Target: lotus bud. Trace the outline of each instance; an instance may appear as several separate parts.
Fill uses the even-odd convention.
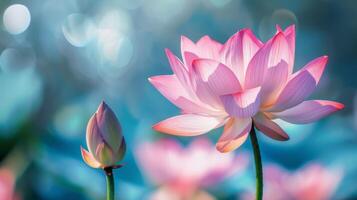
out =
[[[115,168],[120,160],[122,160],[126,150],[126,144],[122,132],[120,124],[117,118],[112,110],[108,106],[105,102],[102,102],[96,111],[90,119],[87,125],[86,136],[86,141],[89,152],[81,147],[82,156],[85,162],[90,166],[94,168],[105,168],[110,167]]]

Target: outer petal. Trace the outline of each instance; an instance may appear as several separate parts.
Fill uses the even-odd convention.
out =
[[[239,82],[237,78],[231,70],[226,66],[222,64],[217,61],[206,59],[198,59],[193,62],[193,68],[198,77],[205,83],[206,83],[212,92],[219,96],[219,95],[223,95],[235,93],[241,91],[241,87]]]
[[[308,101],[305,101],[298,105],[282,112],[270,113],[275,117],[277,117],[285,121],[292,123],[299,124],[303,124],[313,122],[320,119],[321,118],[333,113],[344,108],[344,105],[340,103],[331,101],[321,100],[312,100]]]
[[[254,124],[257,128],[259,130],[263,133],[269,137],[270,137],[273,139],[281,141],[284,141],[289,139],[289,137],[281,127],[274,122],[269,119],[265,114],[261,113],[258,113],[254,118]]]
[[[209,109],[205,107],[199,103],[197,103],[193,100],[192,99],[186,90],[181,84],[179,80],[177,79],[176,75],[160,75],[162,76],[158,76],[150,77],[149,80],[158,90],[160,93],[175,105],[181,109],[186,112],[199,113],[210,113]]]
[[[308,97],[315,89],[317,85],[324,70],[325,66],[327,62],[327,56],[323,56],[316,59],[307,64],[304,68],[294,74],[292,78],[288,82],[284,89],[280,93],[274,106],[269,110],[274,111],[281,111],[294,106],[300,103]]]
[[[244,80],[244,76],[247,66],[251,59],[263,44],[255,37],[251,30],[247,29],[243,29],[235,34],[230,38],[228,40],[224,45],[220,53],[221,55],[221,61],[231,68],[237,76],[242,83]]]
[[[280,63],[282,59],[283,60],[288,63],[290,59],[289,47],[285,37],[281,32],[277,34],[261,48],[259,50],[254,56],[249,63],[246,71],[244,87],[249,88],[257,87],[263,83],[266,71],[268,68],[273,67]]]
[[[187,67],[168,49],[165,49],[166,54],[168,58],[170,65],[175,75],[176,75],[178,79],[185,88],[188,89],[192,88],[191,85],[191,81],[189,76]]]
[[[273,67],[269,68],[268,68],[263,85],[261,94],[263,107],[264,106],[274,103],[279,93],[283,87],[284,87],[288,77],[288,63],[286,63],[283,59],[279,64]]]
[[[307,71],[312,75],[316,82],[320,82],[319,81],[324,71],[326,65],[328,61],[328,56],[321,56],[311,61],[306,65],[299,71],[296,74],[295,72],[295,76],[304,71]]]
[[[94,156],[93,157],[105,166],[110,166],[115,165],[116,159],[113,151],[107,144],[103,142],[104,143],[99,144],[96,149],[96,153],[92,155]]]
[[[186,88],[183,87],[181,83],[178,79],[176,75],[161,75],[159,76],[155,76],[151,77],[148,79],[151,84],[165,97],[177,106],[182,109],[184,109],[186,105],[181,105],[176,101],[181,97],[187,99],[191,99],[190,95],[189,94],[186,89]]]
[[[217,128],[221,125],[224,120],[224,119],[213,117],[199,115],[191,114],[183,114],[185,115],[180,115],[166,119],[153,126],[153,129],[157,131],[174,135],[185,136],[193,136],[200,135],[206,133],[215,128]]]
[[[83,148],[81,146],[81,152],[83,160],[87,163],[86,164],[93,168],[98,168],[102,167],[100,163],[96,160],[95,159],[92,155],[93,154],[91,154]]]
[[[237,148],[243,144],[249,135],[251,128],[252,121],[251,118],[230,118],[230,119],[226,124],[222,135],[219,139],[216,145],[217,150],[224,153],[229,152]]]
[[[124,137],[123,139],[120,146],[119,150],[116,152],[115,157],[117,161],[118,161],[122,160],[126,152],[126,143]]]
[[[97,114],[95,113],[90,119],[87,125],[86,134],[86,142],[90,153],[93,155],[95,154],[97,146],[101,143],[103,142],[103,138],[102,138],[100,130],[98,126],[96,116],[97,118]]]
[[[226,112],[233,116],[240,118],[245,118],[254,116],[258,111],[260,106],[260,93],[261,87],[257,87],[252,89],[246,90],[242,92],[231,95],[225,95],[221,96],[221,99],[224,105]]]

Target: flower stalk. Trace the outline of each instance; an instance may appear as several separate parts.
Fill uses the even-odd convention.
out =
[[[256,178],[256,200],[262,200],[263,194],[263,178],[262,163],[261,158],[259,145],[256,134],[254,126],[254,123],[251,129],[250,134],[251,143],[253,148],[255,164]]]
[[[113,170],[112,172],[113,168],[111,167],[106,167],[108,168],[104,168],[105,174],[106,174],[107,188],[107,200],[114,200],[115,193],[114,190],[114,183]]]

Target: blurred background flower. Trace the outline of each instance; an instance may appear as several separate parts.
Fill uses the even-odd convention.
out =
[[[0,169],[0,195],[2,199],[7,200],[14,200],[15,198],[15,193],[14,189],[15,183],[15,178],[11,170],[5,168],[1,168],[3,169]]]
[[[101,1],[79,0],[46,1],[2,0],[0,4],[0,15],[2,19],[0,37],[0,165],[11,163],[11,170],[17,169],[15,189],[24,199],[55,200],[103,199],[105,195],[105,180],[101,171],[89,168],[82,160],[78,146],[85,146],[85,130],[87,122],[101,100],[105,100],[117,115],[125,133],[128,150],[124,160],[126,166],[116,171],[118,199],[130,200],[145,199],[154,189],[143,177],[133,154],[136,144],[149,140],[155,141],[160,137],[171,137],[152,132],[151,125],[165,118],[177,114],[178,110],[157,92],[146,79],[152,75],[171,73],[163,48],[169,48],[179,56],[180,34],[195,40],[206,34],[222,43],[239,29],[249,26],[264,42],[275,33],[275,24],[280,24],[284,28],[291,24],[296,24],[297,38],[295,60],[295,66],[302,66],[310,60],[324,54],[329,55],[329,61],[317,91],[311,99],[325,98],[343,103],[347,107],[342,111],[317,123],[306,125],[292,125],[288,123],[278,122],[289,135],[290,141],[282,143],[273,141],[263,135],[259,135],[264,161],[275,163],[290,172],[313,160],[324,166],[337,165],[343,168],[344,176],[331,199],[357,199],[357,125],[357,110],[356,97],[357,79],[353,77],[357,72],[357,26],[353,19],[357,17],[356,9],[357,3],[351,0],[332,1],[328,0],[304,1],[222,0],[105,0]],[[210,188],[208,193],[218,199],[234,199],[241,193],[254,185],[253,168],[249,167],[247,172],[240,176],[234,176]],[[221,129],[206,136],[213,141],[217,141]],[[180,137],[179,142],[186,146],[189,140]],[[249,144],[239,150],[251,151]]]
[[[236,173],[241,172],[245,169],[248,163],[248,158],[245,153],[241,153],[236,156],[232,153],[224,154],[217,152],[215,146],[208,139],[196,139],[186,148],[182,147],[177,141],[168,139],[162,139],[155,142],[147,142],[137,145],[136,151],[136,155],[138,162],[144,173],[149,179],[153,183],[160,188],[155,193],[151,195],[150,199],[154,200],[175,199],[216,199],[207,193],[203,193],[203,189],[221,182],[224,179]]]
[[[276,165],[272,165],[265,167],[264,172],[264,182],[265,186],[264,191],[264,199],[285,200],[285,199],[304,200],[318,200],[331,199],[339,185],[342,179],[343,175],[341,169],[329,169],[329,168],[316,163],[309,163],[303,167],[293,172],[289,172]],[[242,195],[244,200],[251,200],[255,199],[254,189],[251,193],[244,194]]]

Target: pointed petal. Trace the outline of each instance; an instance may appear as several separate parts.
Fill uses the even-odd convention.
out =
[[[98,127],[100,128],[102,135],[101,135],[103,139],[114,151],[118,151],[122,142],[123,138],[121,127],[120,123],[115,114],[108,105],[104,102],[102,102],[97,111],[97,118],[96,116]]]
[[[191,99],[191,98],[186,89],[182,85],[178,79],[176,75],[158,75],[160,76],[155,76],[151,77],[148,79],[151,84],[166,98],[176,105],[177,106],[181,108],[182,107],[176,104],[177,103],[176,101],[179,97],[183,97],[187,99]]]
[[[310,123],[318,120],[324,117],[344,108],[344,105],[340,103],[332,101],[320,100],[308,100],[310,101],[305,101],[298,105],[294,107],[281,112],[271,113],[273,116],[281,119],[288,122],[296,124],[301,124]]]
[[[117,160],[118,161],[122,160],[126,152],[126,143],[124,137],[122,141],[119,149],[116,153],[115,157]]]
[[[265,74],[268,68],[273,67],[280,63],[282,60],[289,63],[290,58],[289,47],[287,43],[286,39],[283,33],[279,32],[261,48],[259,50],[254,56],[249,63],[247,69],[245,77],[245,88],[251,88],[256,87],[262,84],[264,80]]]
[[[208,35],[204,36],[196,43],[197,51],[195,52],[199,57],[204,58],[216,60],[219,60],[219,52],[223,45],[220,43],[210,38]]]
[[[189,88],[190,86],[190,79],[188,74],[188,70],[184,64],[168,49],[165,49],[165,51],[171,67],[174,73],[182,84],[185,87]]]
[[[258,113],[254,118],[254,124],[257,129],[269,137],[273,139],[281,141],[285,141],[289,139],[289,137],[282,128],[270,119],[264,114],[262,113]]]
[[[160,122],[153,126],[153,129],[157,131],[174,135],[185,136],[193,136],[200,135],[206,133],[215,128],[218,128],[224,120],[219,118],[212,117],[192,114],[183,114],[185,115],[180,115],[166,119],[166,120]]]
[[[95,159],[92,155],[93,154],[91,154],[83,148],[81,146],[81,152],[83,160],[87,163],[86,164],[93,168],[100,168],[101,166],[101,164],[96,160]]]
[[[312,93],[316,87],[316,82],[308,71],[304,71],[297,76],[293,78],[293,79],[289,81],[280,94],[275,104],[272,109],[269,110],[273,111],[281,111],[287,109],[296,105],[300,103]]]
[[[190,52],[196,55],[201,58],[204,58],[218,60],[219,58],[219,52],[223,45],[207,36],[204,36],[201,38],[199,40],[196,44],[186,37],[185,36],[181,36],[181,53],[184,58],[185,51],[186,52]]]
[[[267,69],[267,71],[265,75],[265,79],[262,88],[261,94],[262,102],[263,106],[270,105],[274,103],[281,90],[285,85],[286,82],[288,78],[288,64],[284,61],[282,60],[279,64],[273,67]]]
[[[181,84],[175,75],[160,75],[162,76],[158,76],[150,77],[149,80],[151,84],[153,84],[160,93],[175,105],[181,109],[186,112],[201,113],[210,113],[209,108],[205,107],[199,103],[194,101],[189,95],[186,90]]]
[[[280,32],[284,32],[283,31],[280,25],[277,24],[276,26],[277,32],[276,30],[276,34]]]
[[[313,77],[317,83],[318,83],[324,71],[326,65],[328,61],[328,56],[322,56],[313,60],[306,65],[299,71],[295,74],[299,74],[299,72],[301,72],[305,70],[309,72]]]
[[[190,40],[190,39],[185,36],[181,36],[181,54],[183,57],[185,52],[190,52],[195,53],[196,51],[196,44]]]
[[[272,40],[271,44],[269,49],[270,51],[269,55],[268,68],[275,66],[283,60],[284,61],[288,63],[290,62],[290,50],[288,42],[286,38],[283,33],[278,33]]]
[[[293,70],[294,61],[295,53],[295,39],[296,35],[295,30],[295,25],[291,25],[284,30],[284,34],[289,45],[290,50],[291,54],[291,56],[289,66],[289,74],[292,74]]]
[[[245,118],[254,116],[258,111],[260,106],[260,93],[261,87],[256,87],[242,92],[231,95],[225,95],[221,96],[222,103],[224,104],[224,109],[225,107],[226,112],[233,116],[240,118]]]
[[[207,84],[210,89],[214,93],[218,96],[223,95],[235,93],[241,91],[241,87],[239,81],[231,70],[226,66],[216,61],[208,59],[198,59],[193,62],[193,66],[194,70],[197,75],[203,82]]]
[[[224,127],[224,130],[216,145],[217,150],[223,153],[232,151],[242,145],[246,140],[249,135],[249,133],[251,129],[251,125],[252,121],[251,118],[230,118],[229,120]]]
[[[292,25],[288,27],[283,31],[281,27],[278,25],[276,25],[277,32],[276,33],[282,32],[284,34],[289,46],[290,52],[290,62],[288,63],[289,67],[289,71],[288,69],[289,75],[292,74],[293,70],[294,63],[295,47],[295,25]]]
[[[247,29],[243,29],[235,34],[230,38],[228,40],[224,45],[220,53],[221,55],[221,61],[233,70],[233,72],[237,75],[238,79],[242,82],[244,81],[244,75],[249,62],[256,53],[262,44],[254,35],[251,30]]]
[[[323,56],[316,59],[307,64],[304,68],[295,73],[290,79],[284,88],[279,95],[275,104],[270,110],[273,111],[281,111],[292,107],[300,103],[306,99],[315,89],[317,85],[324,70],[325,66],[327,62],[327,56]]]

